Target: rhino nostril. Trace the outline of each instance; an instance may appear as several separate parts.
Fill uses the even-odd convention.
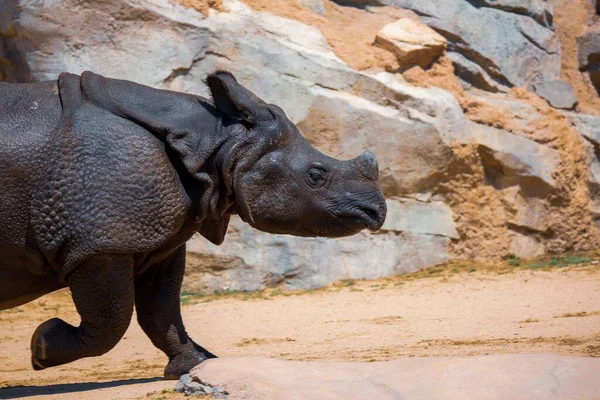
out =
[[[368,207],[363,206],[358,208],[365,214],[370,218],[374,220],[379,220],[377,211],[373,209]]]

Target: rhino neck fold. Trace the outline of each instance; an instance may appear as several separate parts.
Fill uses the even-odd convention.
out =
[[[243,173],[248,171],[257,159],[257,148],[256,144],[247,134],[242,125],[238,125],[229,129],[231,139],[224,145],[218,161],[221,180],[224,186],[224,196],[226,196],[230,204],[227,211],[230,214],[238,214],[246,222],[252,224],[254,223],[250,210],[242,191],[238,185],[240,178]]]

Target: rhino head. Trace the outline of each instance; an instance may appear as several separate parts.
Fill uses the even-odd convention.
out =
[[[216,245],[223,243],[230,214],[239,214],[244,221],[262,231],[300,236],[338,237],[352,235],[366,228],[376,232],[384,223],[386,206],[378,181],[378,166],[375,156],[368,150],[353,160],[340,161],[323,154],[310,145],[279,106],[267,103],[238,83],[230,72],[218,71],[207,76],[206,83],[211,92],[213,102],[198,96],[156,89],[130,82],[111,79],[89,72],[83,72],[80,82],[72,75],[73,87],[81,87],[85,99],[100,108],[143,127],[165,143],[169,156],[190,198],[189,215],[194,229]]]
[[[384,222],[386,214],[386,205],[378,180],[378,165],[374,154],[367,150],[355,159],[344,161],[335,159],[320,152],[308,143],[280,107],[265,102],[238,83],[232,74],[222,71],[210,74],[206,81],[211,91],[215,107],[223,114],[222,119],[223,129],[229,130],[228,136],[235,137],[221,168],[227,190],[235,200],[230,212],[238,213],[243,220],[258,229],[266,232],[302,236],[341,237],[355,234],[366,228],[372,231],[380,229]]]

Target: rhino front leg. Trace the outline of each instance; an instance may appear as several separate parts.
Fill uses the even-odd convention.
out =
[[[164,352],[170,358],[164,373],[166,379],[178,379],[182,375],[188,373],[190,369],[209,358],[217,357],[197,344],[188,336],[182,320],[180,308],[180,294],[185,268],[185,244],[166,260],[159,264],[151,267],[135,278],[135,301],[138,320],[140,325],[155,346]]]
[[[68,282],[76,308],[81,317],[80,327],[75,327],[55,317],[41,324],[34,333],[31,344],[33,369],[38,370],[71,362],[82,358],[102,355],[112,349],[120,340],[129,326],[133,310],[134,299],[133,262],[128,258],[121,256],[102,255],[95,257],[81,265],[70,275]]]

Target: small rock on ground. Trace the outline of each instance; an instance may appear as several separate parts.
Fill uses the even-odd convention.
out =
[[[222,387],[218,386],[214,386],[207,384],[203,383],[199,378],[193,377],[189,374],[184,374],[186,375],[181,376],[180,380],[176,383],[175,388],[175,392],[183,393],[187,396],[194,395],[211,395],[215,398],[227,398],[228,394]]]

